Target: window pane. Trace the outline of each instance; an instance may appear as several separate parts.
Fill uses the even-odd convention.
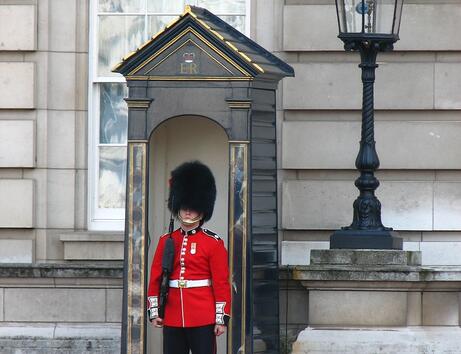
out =
[[[355,33],[362,32],[362,22],[363,18],[362,14],[366,13],[368,6],[365,2],[358,0],[344,0],[345,17],[345,21],[347,25],[347,32],[353,32]]]
[[[203,7],[216,14],[222,13],[237,14],[245,14],[245,0],[198,0],[198,6]]]
[[[171,13],[175,14],[176,13],[181,14],[184,10],[184,1],[182,0],[148,0],[148,12],[165,13]]]
[[[395,0],[385,0],[375,4],[374,12],[374,21],[372,20],[371,32],[390,34],[394,33],[392,31],[393,19],[395,7]]]
[[[149,23],[148,32],[150,36],[152,36],[159,32],[161,30],[179,16],[149,16]]]
[[[120,74],[111,73],[111,69],[120,62],[122,57],[133,51],[145,41],[144,34],[144,16],[99,16],[99,41],[98,64],[98,76],[114,76]]]
[[[99,12],[113,12],[120,13],[133,12],[138,13],[144,11],[144,0],[99,0],[99,6],[98,8]]]
[[[240,32],[245,33],[245,16],[218,16]]]
[[[128,111],[126,102],[123,100],[128,96],[126,84],[122,83],[105,83],[100,85],[100,143],[126,144],[127,138]]]
[[[124,208],[125,204],[126,172],[126,147],[100,147],[99,152],[99,184],[98,207],[101,208]]]

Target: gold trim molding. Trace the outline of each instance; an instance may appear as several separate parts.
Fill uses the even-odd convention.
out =
[[[125,78],[128,81],[251,81],[254,79],[251,77],[212,77],[182,76],[130,76]]]
[[[244,140],[229,140],[229,142],[228,140],[229,144],[250,144],[250,141]]]
[[[181,15],[175,19],[163,29],[156,34],[149,40],[141,45],[134,51],[122,58],[121,62],[115,65],[112,70],[114,71],[123,65],[123,63],[132,57],[138,52],[151,43],[158,37],[169,29],[175,25],[185,17],[190,16],[203,28],[217,38],[226,46],[249,63],[261,73],[265,73],[265,70],[259,65],[248,55],[229,41],[224,38],[221,34],[214,30],[206,23],[197,16],[190,5],[186,5],[185,9],[182,15]]]
[[[183,47],[191,43],[203,51],[207,56],[211,58],[211,60],[218,64],[218,66],[220,66],[231,75],[233,75],[232,71],[230,70],[215,58],[205,49],[193,40],[193,39],[189,38],[182,44],[177,48],[160,61],[146,72],[147,75],[170,57],[175,54]]]
[[[251,100],[226,100],[228,104],[229,108],[234,109],[250,109],[252,104]]]
[[[156,53],[142,62],[136,67],[129,72],[126,78],[128,79],[129,76],[134,76],[135,73],[138,72],[157,57],[169,48],[174,44],[183,38],[189,33],[191,33],[195,36],[227,62],[234,67],[245,76],[251,77],[251,75],[242,67],[235,62],[227,55],[209,41],[203,36],[191,27],[187,27],[170,41]]]
[[[152,99],[139,99],[129,98],[125,98],[125,100],[127,103],[128,108],[148,109],[152,101]]]
[[[128,138],[127,143],[142,143],[146,144],[150,141],[147,140],[141,139],[129,139]]]

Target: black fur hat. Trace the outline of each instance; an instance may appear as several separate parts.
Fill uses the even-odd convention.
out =
[[[185,162],[171,172],[170,189],[168,203],[169,210],[177,217],[180,209],[190,209],[204,214],[203,221],[207,221],[212,217],[216,196],[216,188],[214,176],[209,168],[199,161]]]

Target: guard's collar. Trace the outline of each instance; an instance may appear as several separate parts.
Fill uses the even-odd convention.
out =
[[[187,234],[188,236],[190,235],[194,235],[200,231],[202,229],[201,226],[199,226],[191,230],[187,231],[183,230],[180,226],[180,231],[183,236]]]

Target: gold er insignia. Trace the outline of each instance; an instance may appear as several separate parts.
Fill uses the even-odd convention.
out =
[[[196,254],[196,243],[191,243],[191,254]]]
[[[183,74],[193,75],[199,73],[199,69],[198,64],[194,62],[196,56],[194,52],[185,52],[182,57],[184,62],[180,63],[180,73]]]

